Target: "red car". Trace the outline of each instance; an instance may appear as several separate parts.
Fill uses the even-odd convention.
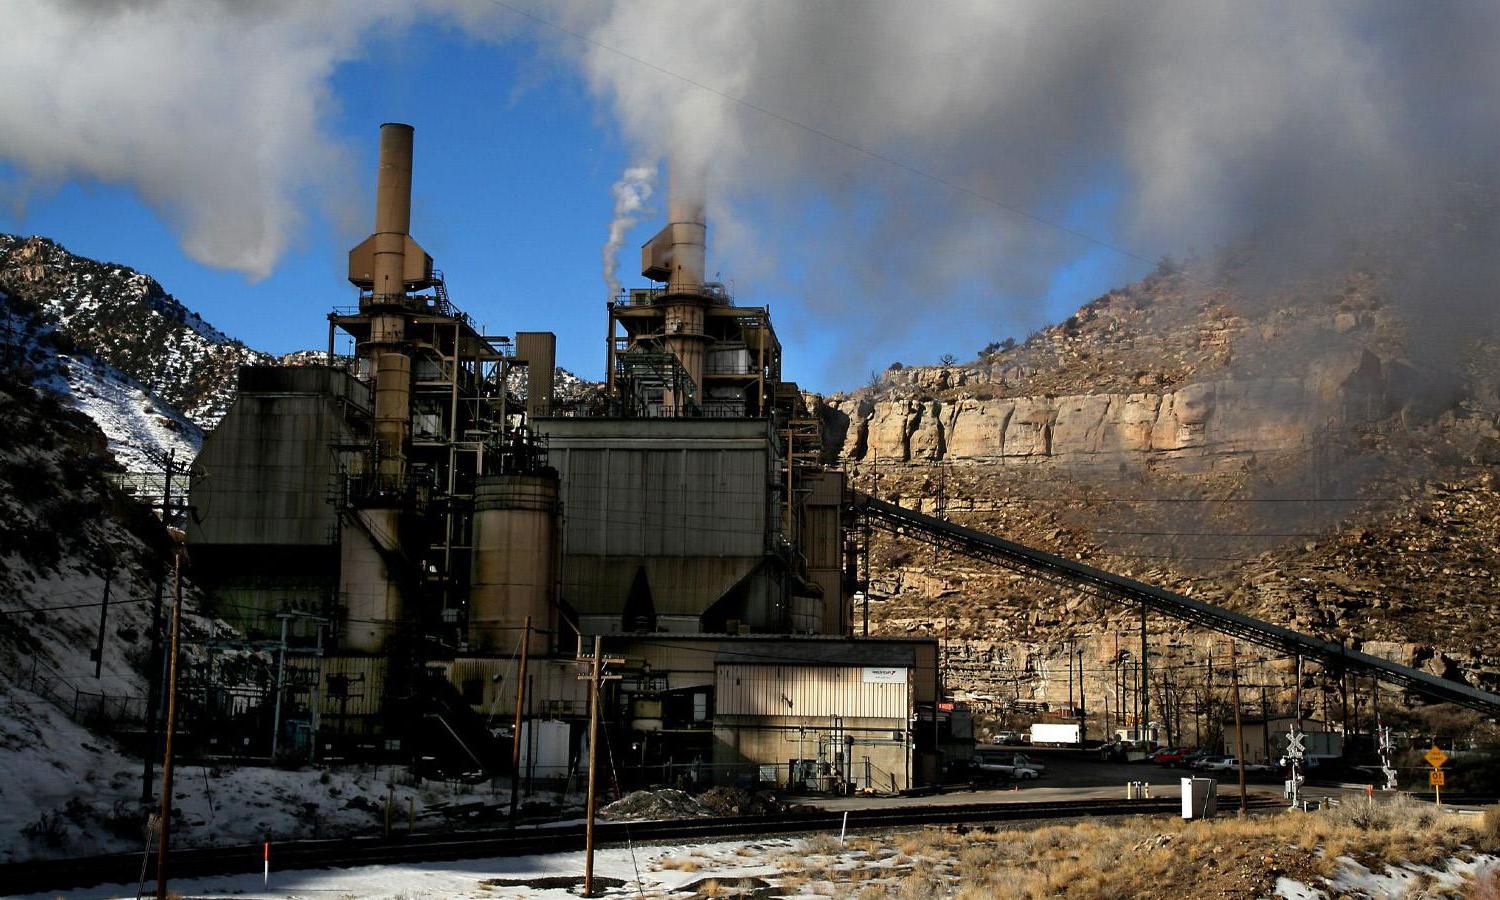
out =
[[[1188,748],[1165,748],[1152,755],[1152,761],[1159,765],[1166,766],[1172,766],[1181,765],[1185,757],[1192,751]]]

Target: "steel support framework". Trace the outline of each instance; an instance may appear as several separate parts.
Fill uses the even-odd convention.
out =
[[[1315,659],[1330,670],[1367,674],[1437,701],[1454,703],[1493,716],[1500,716],[1500,696],[1348,648],[1343,644],[1314,637],[1051,554],[874,498],[859,491],[851,491],[849,502],[854,513],[865,515],[872,524],[894,533],[924,540],[949,550],[1129,605],[1142,604],[1158,613],[1285,653]]]

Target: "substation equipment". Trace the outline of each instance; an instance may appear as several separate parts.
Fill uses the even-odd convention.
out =
[[[230,411],[204,442],[191,490],[189,541],[209,610],[282,660],[274,684],[242,654],[211,663],[196,701],[226,744],[250,746],[277,729],[280,747],[315,757],[384,757],[473,772],[504,772],[522,650],[527,660],[521,735],[525,775],[547,781],[576,770],[587,707],[575,660],[597,634],[609,656],[623,659],[600,701],[613,767],[621,781],[768,782],[902,790],[936,771],[940,691],[935,640],[854,638],[851,596],[858,586],[856,532],[846,514],[844,473],[825,465],[819,422],[796,384],[781,377],[782,350],[767,307],[738,307],[723,284],[705,280],[706,228],[700,192],[673,177],[666,226],[642,248],[642,273],[654,286],[628,289],[607,301],[607,384],[596,395],[559,402],[554,387],[555,337],[550,333],[488,334],[450,300],[442,274],[410,234],[413,128],[382,125],[374,233],[350,252],[348,274],[359,304],[329,313],[329,353],[318,365],[245,367]],[[270,722],[272,693],[284,699],[280,720]],[[348,358],[336,354],[340,333],[354,345]]]

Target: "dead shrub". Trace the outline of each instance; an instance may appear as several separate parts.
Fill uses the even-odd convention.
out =
[[[1500,804],[1490,806],[1485,809],[1482,817],[1481,834],[1492,848],[1500,845]]]

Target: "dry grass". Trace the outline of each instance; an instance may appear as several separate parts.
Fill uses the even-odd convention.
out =
[[[990,833],[934,828],[861,840],[857,854],[870,862],[871,880],[864,883],[852,872],[818,873],[837,880],[846,889],[839,894],[867,900],[951,895],[964,900],[1059,897],[1098,898],[1134,897],[1191,898],[1207,895],[1250,898],[1271,895],[1276,879],[1282,875],[1318,886],[1319,879],[1332,876],[1342,855],[1376,870],[1397,862],[1439,866],[1451,856],[1500,849],[1500,811],[1479,819],[1438,814],[1431,805],[1400,798],[1372,805],[1361,799],[1321,813],[1286,813],[1188,823],[1168,818],[1142,818],[1104,823],[1096,821]],[[1487,874],[1473,885],[1473,896],[1500,900],[1500,874]]]
[[[701,870],[701,864],[698,859],[690,858],[679,859],[673,858],[660,860],[658,864],[660,869],[681,871],[690,873]]]

